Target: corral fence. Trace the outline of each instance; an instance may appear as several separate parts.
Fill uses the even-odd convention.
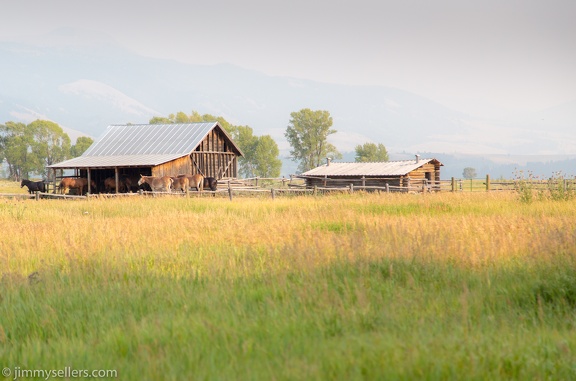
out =
[[[37,192],[33,194],[23,193],[1,193],[0,197],[19,198],[78,200],[92,198],[136,197],[140,196],[149,197],[171,196],[176,197],[225,197],[231,200],[237,196],[261,196],[275,198],[279,196],[308,195],[318,195],[340,193],[352,193],[360,191],[382,193],[416,193],[439,192],[463,192],[518,191],[527,188],[537,191],[549,190],[554,188],[571,189],[576,189],[576,179],[553,178],[545,180],[529,179],[506,180],[500,179],[493,181],[488,174],[485,178],[467,179],[457,179],[453,177],[449,180],[432,181],[425,179],[416,179],[404,178],[402,186],[388,184],[386,180],[399,182],[397,178],[359,179],[352,181],[348,179],[323,179],[323,186],[307,186],[305,180],[294,176],[278,178],[265,178],[257,177],[241,179],[221,179],[218,183],[218,190],[214,191],[209,190],[180,192],[153,192],[141,190],[135,193],[104,193],[81,195],[68,194],[64,195],[56,193],[58,189],[48,187],[47,192]],[[377,179],[383,186],[367,185],[369,179],[372,184]]]

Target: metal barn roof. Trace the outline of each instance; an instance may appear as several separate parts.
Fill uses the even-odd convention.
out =
[[[216,122],[207,122],[203,123],[171,124],[110,125],[100,139],[93,144],[79,157],[75,158],[49,166],[49,168],[84,168],[130,166],[154,166],[174,160],[191,154],[213,128],[219,128],[228,140],[232,147],[242,156],[242,153],[224,129]]]
[[[436,159],[419,159],[417,163],[416,160],[393,161],[385,162],[367,162],[361,163],[331,162],[329,165],[325,164],[301,174],[300,176],[305,177],[327,176],[331,177],[360,176],[379,176],[383,177],[388,176],[403,176],[429,162],[433,161],[441,165]]]

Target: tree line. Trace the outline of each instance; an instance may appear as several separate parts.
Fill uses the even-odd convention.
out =
[[[0,125],[0,164],[5,163],[8,170],[7,177],[16,181],[29,178],[30,174],[36,174],[48,179],[49,174],[46,167],[53,164],[81,155],[94,141],[88,137],[78,137],[75,144],[71,145],[71,139],[57,123],[45,120],[37,120],[27,125],[10,121]]]
[[[94,141],[88,137],[79,137],[73,146],[71,140],[58,124],[44,120],[37,120],[29,124],[10,122],[0,125],[0,164],[5,162],[8,169],[7,177],[16,181],[26,178],[35,173],[47,179],[48,173],[46,167],[68,159],[80,156]],[[154,117],[149,120],[149,124],[193,123],[218,121],[245,155],[239,159],[239,174],[244,177],[260,177],[269,178],[280,177],[282,162],[280,158],[278,145],[270,135],[257,136],[251,127],[244,125],[233,125],[220,116],[204,114],[194,111],[190,114],[181,111],[164,117]],[[327,157],[338,159],[343,157],[335,146],[328,142],[328,136],[338,132],[332,128],[333,120],[328,111],[305,109],[290,113],[290,119],[284,135],[291,147],[290,159],[298,163],[298,170],[303,172],[321,165]],[[355,162],[368,162],[389,161],[388,153],[384,145],[369,142],[355,147]]]

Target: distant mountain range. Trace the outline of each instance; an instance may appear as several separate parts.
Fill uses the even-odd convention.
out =
[[[533,162],[549,162],[552,172],[555,161],[576,160],[576,102],[524,116],[513,122],[485,120],[452,110],[424,97],[394,88],[338,85],[284,77],[275,77],[230,65],[194,65],[140,56],[118,46],[104,35],[88,35],[75,29],[63,29],[30,42],[0,42],[0,123],[11,120],[27,123],[39,118],[52,120],[64,128],[74,141],[80,134],[99,138],[108,125],[122,123],[146,123],[154,116],[164,116],[178,111],[208,113],[225,117],[230,123],[251,126],[257,135],[269,134],[277,141],[284,159],[283,175],[294,173],[296,166],[287,159],[289,148],[284,136],[291,112],[306,108],[328,110],[332,116],[337,133],[329,139],[351,161],[355,145],[367,142],[384,143],[394,160],[415,155],[445,157],[443,176],[461,177],[464,160],[479,171],[482,160],[497,172],[509,165],[523,166]],[[536,161],[516,160],[517,155],[528,155]]]

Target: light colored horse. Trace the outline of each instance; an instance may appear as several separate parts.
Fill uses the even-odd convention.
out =
[[[172,177],[173,181],[173,185],[172,189],[175,190],[179,190],[183,192],[186,192],[190,186],[190,185],[188,177]]]
[[[182,178],[184,177],[188,179],[189,183],[190,188],[196,188],[197,191],[203,191],[204,181],[204,176],[200,174],[196,174],[194,175],[179,175],[176,177]]]
[[[171,192],[171,189],[173,182],[172,178],[169,176],[158,177],[150,176],[145,176],[141,175],[141,177],[138,183],[139,186],[145,183],[149,185],[153,192],[162,191]]]

